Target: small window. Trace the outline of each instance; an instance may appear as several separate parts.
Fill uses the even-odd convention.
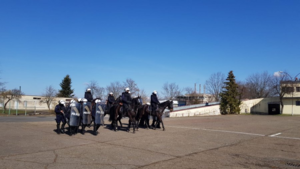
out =
[[[296,101],[296,106],[300,106],[300,101]]]
[[[292,87],[282,87],[282,91],[286,93],[294,92],[294,88]]]
[[[296,92],[300,92],[300,87],[296,87]]]
[[[42,98],[34,97],[33,98],[33,99],[40,100]]]

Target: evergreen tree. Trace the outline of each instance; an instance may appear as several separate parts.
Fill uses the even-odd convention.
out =
[[[235,77],[232,71],[230,71],[226,80],[228,81],[224,82],[225,85],[224,85],[222,93],[220,95],[221,98],[220,107],[221,114],[239,114],[240,112],[240,107],[241,102],[239,98],[240,98],[240,94],[238,90],[238,85],[235,80]]]
[[[60,92],[56,95],[59,97],[72,97],[75,95],[73,94],[74,90],[72,89],[71,88],[71,79],[69,75],[66,75],[66,76],[62,81],[60,84],[61,88],[62,89],[58,91]]]

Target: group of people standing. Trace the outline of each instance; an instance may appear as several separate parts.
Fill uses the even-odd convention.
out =
[[[70,117],[71,109],[70,103],[68,106],[65,106],[65,102],[61,99],[58,104],[55,108],[56,118],[57,132],[58,134],[63,133],[65,133],[65,126],[67,122],[67,118],[69,121]],[[120,97],[120,100],[122,104],[124,115],[129,111],[132,99],[129,88],[125,88],[125,90]],[[155,91],[154,90],[151,96],[151,101],[152,115],[154,115],[156,111],[159,101],[157,97],[157,92]],[[114,97],[112,92],[110,92],[106,101],[106,108],[108,111],[112,107],[116,100]],[[94,99],[90,88],[88,88],[85,93],[84,96],[84,101],[87,102],[91,103]],[[84,135],[84,130],[85,126],[82,125],[82,132]],[[101,126],[97,126],[94,130],[94,132],[97,132],[97,129]],[[94,111],[95,107],[90,107],[89,109]],[[82,102],[83,100],[78,98],[78,102]],[[93,115],[93,119],[95,118],[94,115],[96,113],[92,113]],[[82,116],[80,119],[80,124],[82,121]],[[75,100],[71,100],[71,103],[76,101]],[[102,102],[99,99],[98,102]],[[75,132],[77,133],[77,128]]]

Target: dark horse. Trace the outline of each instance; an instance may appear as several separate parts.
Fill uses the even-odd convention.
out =
[[[135,120],[137,112],[139,106],[141,106],[140,99],[141,97],[139,96],[137,97],[132,99],[131,103],[129,106],[128,112],[126,112],[125,116],[129,117],[129,120],[128,127],[127,131],[131,131],[130,130],[131,125],[133,125],[133,133],[135,133],[136,124],[136,120]],[[122,103],[119,102],[119,98],[118,98],[110,110],[110,121],[112,121],[112,128],[116,131],[118,127],[118,126],[117,122],[119,121],[121,127],[122,127],[122,123],[121,120],[123,116],[123,112],[121,112]]]
[[[157,127],[158,123],[161,123],[164,131],[165,129],[162,119],[162,116],[165,109],[168,108],[172,113],[173,109],[173,101],[168,100],[166,101],[159,104],[158,103],[158,107],[154,114],[151,114],[150,110],[149,112],[149,108],[150,106],[146,104],[140,107],[138,111],[137,121],[138,121],[142,118],[144,118],[146,123],[146,127],[149,128],[150,128],[149,123],[149,115],[152,115],[153,119],[154,127],[155,130]]]

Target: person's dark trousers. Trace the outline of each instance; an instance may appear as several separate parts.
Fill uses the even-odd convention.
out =
[[[61,132],[60,127],[60,123],[57,123],[57,134],[60,134]]]

